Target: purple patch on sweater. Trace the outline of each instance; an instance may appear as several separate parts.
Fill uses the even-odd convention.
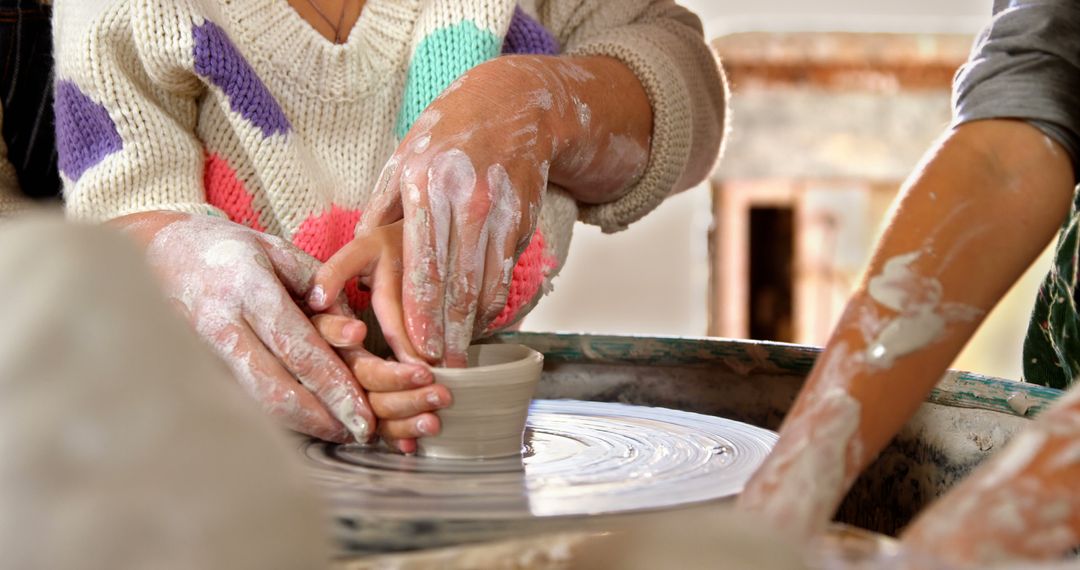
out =
[[[104,107],[85,94],[71,81],[62,80],[57,82],[55,96],[55,126],[59,168],[71,181],[76,181],[89,169],[102,161],[108,156],[121,150],[123,143],[115,124]]]
[[[214,85],[220,88],[228,98],[232,109],[260,129],[265,137],[290,131],[290,124],[283,111],[267,88],[224,31],[214,23],[207,21],[202,25],[193,27],[194,53],[194,68],[197,73],[205,77]]]
[[[559,44],[553,35],[542,25],[524,11],[521,7],[517,6],[515,10],[503,44],[502,53],[509,54],[559,55],[560,51]]]

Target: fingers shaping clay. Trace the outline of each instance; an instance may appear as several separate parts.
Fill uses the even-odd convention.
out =
[[[522,454],[522,439],[530,404],[542,371],[543,355],[523,345],[502,344],[474,345],[468,349],[468,368],[438,368],[433,370],[436,381],[446,386],[453,395],[453,405],[438,412],[443,427],[439,435],[419,440],[418,454],[429,457],[461,459],[483,459],[515,456]]]

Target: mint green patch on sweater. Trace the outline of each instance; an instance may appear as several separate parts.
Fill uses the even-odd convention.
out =
[[[408,72],[401,110],[397,121],[396,132],[398,139],[402,139],[425,108],[456,79],[473,67],[498,55],[501,50],[501,40],[489,31],[481,29],[472,21],[465,20],[457,24],[436,30],[423,39],[415,51]]]

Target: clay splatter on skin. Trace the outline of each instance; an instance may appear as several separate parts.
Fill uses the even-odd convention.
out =
[[[428,173],[429,181],[428,195],[435,236],[435,250],[439,278],[445,284],[447,297],[442,313],[442,331],[447,348],[454,353],[462,353],[471,340],[478,284],[470,283],[467,275],[455,270],[459,267],[474,269],[477,259],[476,252],[463,248],[450,249],[452,220],[458,220],[453,238],[458,243],[466,243],[463,233],[469,227],[471,199],[476,190],[477,176],[472,160],[460,149],[452,149],[434,156]],[[437,347],[439,337],[429,336],[426,351],[430,354],[442,354],[442,347]],[[467,311],[466,324],[452,317],[452,310]],[[435,331],[441,328],[436,323]]]
[[[886,324],[869,344],[866,353],[867,363],[879,368],[890,368],[895,359],[909,354],[927,346],[939,339],[950,322],[969,322],[978,318],[984,313],[980,309],[957,303],[943,302],[943,288],[936,278],[919,275],[911,266],[922,256],[918,251],[894,257],[886,262],[881,273],[870,280],[868,286],[868,295],[878,303],[898,313],[896,317]]]
[[[761,475],[763,484],[751,489],[769,495],[747,498],[746,503],[801,532],[812,532],[827,521],[845,489],[853,482],[856,472],[846,473],[848,466],[862,464],[864,449],[856,430],[861,419],[859,403],[850,395],[850,382],[857,372],[868,366],[877,369],[892,367],[894,359],[917,351],[937,340],[950,322],[974,320],[981,315],[981,311],[961,304],[943,302],[943,289],[937,278],[921,276],[911,268],[922,254],[915,252],[890,258],[880,273],[868,282],[868,295],[874,302],[897,313],[896,317],[884,318],[873,304],[855,307],[855,324],[866,341],[866,350],[854,351],[845,343],[836,344],[822,363],[817,391],[805,394],[806,407],[785,431],[799,440],[794,444],[782,443],[775,458],[768,461]],[[804,480],[806,484],[792,484],[784,478]],[[770,493],[777,489],[783,491],[783,496]]]
[[[583,128],[587,128],[590,126],[591,116],[591,111],[589,106],[576,98],[574,98],[574,102],[576,110],[579,125]]]
[[[434,240],[439,276],[445,277],[447,270],[447,260],[452,216],[457,213],[464,214],[468,201],[476,186],[476,174],[471,159],[461,150],[453,149],[439,154],[432,160],[428,175],[428,190],[427,195],[431,208],[430,214],[433,220]]]
[[[546,110],[551,110],[553,103],[553,98],[551,92],[547,90],[539,90],[529,93],[529,105]]]
[[[598,146],[594,145],[587,145],[572,152],[569,157],[564,166],[566,171],[575,177],[580,177],[585,173],[589,171],[597,161],[597,156],[599,152]],[[600,177],[598,173],[595,177]]]
[[[538,127],[534,124],[529,124],[511,133],[510,138],[514,140],[525,138],[525,140],[519,144],[526,147],[532,147],[536,145],[538,141]]]
[[[609,187],[613,180],[637,180],[645,170],[650,151],[631,137],[617,133],[610,133],[604,146],[589,145],[578,149],[564,167],[564,171],[582,183],[591,184],[597,187]]]
[[[644,146],[625,134],[617,132],[600,132],[581,137],[592,141],[573,149],[565,149],[561,171],[583,184],[607,188],[615,183],[624,188],[639,178],[646,168],[649,154],[648,140]],[[573,120],[587,132],[592,126],[592,116],[590,107],[573,94],[578,84],[599,81],[594,75],[576,62],[563,61],[553,65],[548,61],[529,57],[511,57],[506,60],[509,65],[527,72],[541,82],[544,88],[530,92],[527,98],[530,107],[540,107],[561,117]],[[524,120],[532,121],[532,112],[526,109],[514,116],[504,125],[491,125],[494,130],[505,130]],[[561,143],[554,139],[552,154],[558,153]],[[535,142],[529,137],[528,146]]]
[[[236,240],[224,240],[213,244],[206,252],[203,258],[208,267],[227,267],[236,262],[237,259],[241,259],[247,251],[247,247],[242,243]]]
[[[938,264],[939,267],[945,268],[952,267],[953,263],[957,256],[963,255],[963,252],[968,250],[970,245],[980,239],[984,239],[988,233],[992,231],[992,227],[988,226],[977,226],[965,232],[955,240],[944,257]]]
[[[404,252],[405,256],[417,255],[420,259],[413,265],[414,269],[409,273],[407,282],[411,287],[411,291],[414,298],[421,302],[432,302],[436,295],[435,285],[429,277],[428,270],[433,267],[437,270],[438,260],[435,248],[414,247]],[[432,228],[433,219],[429,210],[418,205],[420,201],[420,189],[414,184],[410,183],[406,185],[405,198],[408,207],[414,208],[412,215],[406,216],[403,228],[406,243],[421,244],[431,244],[433,239]],[[414,325],[410,318],[410,327]]]
[[[580,65],[572,61],[560,60],[557,66],[558,72],[565,78],[580,83],[588,82],[596,79],[595,75]]]
[[[431,137],[430,133],[427,133],[418,137],[413,144],[413,151],[418,154],[423,153],[428,147],[431,141]]]
[[[439,122],[442,118],[442,115],[440,111],[436,109],[427,109],[418,117],[413,126],[413,131],[420,133],[426,133],[431,131]]]
[[[250,230],[236,228],[223,220],[189,217],[172,222],[161,229],[147,247],[147,258],[158,271],[180,271],[182,276],[169,295],[181,305],[196,329],[228,362],[244,388],[270,413],[277,416],[287,416],[301,425],[315,426],[323,422],[316,413],[301,407],[295,391],[273,380],[265,360],[273,355],[259,355],[253,350],[240,348],[241,335],[248,325],[261,342],[276,350],[286,362],[310,362],[313,368],[329,376],[330,393],[318,394],[320,387],[311,385],[308,378],[299,378],[306,388],[319,395],[332,414],[359,441],[366,441],[371,428],[356,411],[361,402],[359,393],[345,367],[335,360],[332,352],[318,349],[319,335],[295,307],[286,291],[281,288],[273,266],[256,244],[228,238],[228,235],[246,235]],[[291,283],[310,283],[318,265],[314,260],[294,259],[292,263],[279,263],[279,269]],[[256,238],[280,251],[287,251],[279,238],[261,235]],[[194,266],[215,268],[214,282],[208,282]]]
[[[527,204],[528,208],[527,216],[529,221],[527,228],[532,229],[538,228],[539,218],[542,208],[542,201],[544,193],[548,185],[550,167],[550,163],[546,160],[541,162],[539,168],[539,172],[541,176],[537,190],[537,194],[541,197],[541,202]],[[522,235],[519,242],[517,253],[521,253],[527,246],[532,237],[531,231]]]
[[[854,373],[856,358],[844,342],[836,346],[822,366],[822,381],[816,392],[807,395],[807,406],[783,432],[793,434],[794,439],[782,440],[755,478],[760,480],[739,498],[740,506],[766,515],[774,522],[797,534],[809,536],[824,526],[837,506],[843,491],[853,482],[855,474],[848,473],[848,465],[861,459],[862,443],[856,435],[861,415],[860,404],[848,393],[848,386]]]
[[[524,71],[540,80],[552,98],[559,116],[564,118],[572,95],[566,84],[567,76],[563,74],[561,70],[557,71],[535,58],[523,57],[513,57],[507,59],[508,64]]]
[[[462,87],[469,77],[469,73],[467,71],[455,80],[441,93],[436,97],[436,101],[442,99],[456,91]]]
[[[521,223],[521,206],[520,199],[514,189],[506,169],[499,163],[488,168],[487,179],[492,205],[489,216],[490,232],[489,237],[495,259],[501,263],[498,292],[487,307],[481,307],[488,319],[495,319],[498,311],[505,303],[514,265],[513,255],[516,251],[517,243],[512,243],[511,231],[518,229]],[[481,330],[487,327],[488,323],[477,323]]]
[[[818,400],[790,427],[791,433],[800,434],[795,441],[782,448],[778,447],[762,472],[757,475],[764,485],[754,488],[769,494],[765,496],[749,491],[739,500],[742,504],[764,514],[797,532],[812,533],[829,520],[832,511],[836,506],[835,490],[845,488],[848,443],[853,440],[859,424],[860,407],[857,401],[840,388],[823,392]],[[817,526],[813,521],[822,521]]]
[[[643,146],[631,137],[617,133],[611,133],[609,137],[607,153],[611,157],[607,160],[611,166],[605,170],[622,170],[624,167],[626,172],[631,172],[631,179],[639,179],[645,168],[649,155],[647,146]]]
[[[390,158],[381,171],[367,208],[362,216],[359,226],[362,231],[370,231],[377,222],[379,213],[390,209],[398,200],[398,195],[390,187],[399,168],[401,160],[400,156],[396,154]]]

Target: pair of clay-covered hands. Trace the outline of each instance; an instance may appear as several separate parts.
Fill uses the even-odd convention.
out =
[[[288,242],[221,219],[159,212],[148,250],[150,260],[201,335],[211,341],[250,394],[291,429],[332,441],[369,441],[376,433],[404,452],[415,451],[415,438],[438,433],[441,426],[434,412],[452,403],[450,391],[434,382],[429,365],[465,366],[465,351],[474,337],[486,330],[505,307],[513,263],[535,230],[540,200],[546,184],[551,145],[537,145],[532,153],[511,152],[505,143],[507,125],[474,122],[473,117],[441,112],[438,102],[423,115],[387,165],[354,240],[321,265]],[[341,293],[347,281],[355,277],[372,291],[371,304],[383,335],[396,359],[379,358],[364,349],[367,326],[353,315]],[[453,105],[453,94],[440,103]]]

